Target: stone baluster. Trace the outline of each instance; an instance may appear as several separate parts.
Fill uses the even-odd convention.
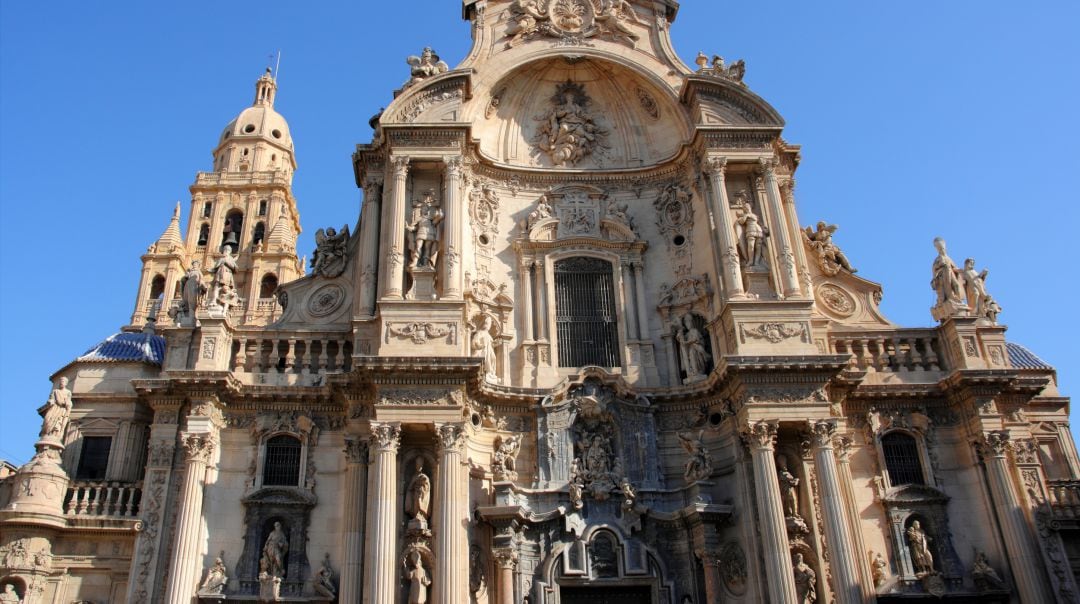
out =
[[[361,270],[359,278],[360,290],[359,298],[360,302],[359,314],[364,317],[374,316],[376,297],[376,281],[379,263],[379,221],[381,216],[382,182],[372,179],[365,184],[360,232],[361,242]]]
[[[769,203],[769,212],[771,220],[770,234],[775,238],[780,265],[779,270],[779,280],[784,297],[792,297],[801,295],[799,279],[796,269],[796,262],[789,235],[789,230],[784,219],[785,215],[775,171],[777,160],[773,158],[761,158],[759,162],[765,174],[767,199]]]
[[[897,372],[908,372],[908,362],[905,351],[902,346],[902,339],[895,335],[894,334],[891,339],[895,358]]]
[[[855,604],[863,601],[859,568],[855,558],[856,553],[862,555],[862,551],[856,552],[850,531],[850,524],[845,513],[845,505],[832,443],[836,432],[836,420],[809,421],[807,426],[811,435],[811,441],[819,482],[818,486],[827,541],[831,555],[831,567],[833,572],[835,601],[841,604]]]
[[[632,266],[634,273],[634,279],[636,295],[636,305],[638,325],[638,339],[647,341],[649,332],[647,306],[645,294],[643,271],[643,264],[640,262],[635,262]]]
[[[706,159],[703,169],[709,179],[711,191],[711,204],[714,217],[717,243],[720,249],[722,282],[728,299],[740,299],[745,297],[737,249],[734,238],[734,229],[726,190],[725,175],[727,159],[723,157],[715,157]]]
[[[928,337],[922,339],[924,349],[925,353],[924,356],[927,366],[927,370],[936,371],[941,369],[938,363],[938,357],[933,347],[933,338]]]
[[[185,476],[180,497],[180,504],[176,524],[176,543],[169,556],[170,564],[167,602],[191,602],[198,582],[200,571],[199,563],[202,538],[202,526],[203,488],[208,466],[211,462],[217,445],[217,435],[213,433],[188,433],[183,438],[186,460]]]
[[[859,367],[868,372],[872,372],[876,371],[874,364],[874,358],[870,350],[870,339],[866,338],[861,338],[859,341],[860,354]]]
[[[398,500],[396,468],[397,464],[397,454],[400,442],[400,423],[378,423],[372,422],[371,429],[370,451],[372,466],[369,472],[367,496],[372,508],[367,516],[366,534],[367,538],[367,550],[364,559],[364,578],[366,590],[365,604],[395,604],[395,595],[398,590],[398,570],[400,565],[397,554],[398,509],[401,505]]]
[[[463,459],[466,437],[463,424],[436,424],[436,433],[439,456],[438,474],[435,489],[436,514],[433,526],[435,534],[435,571],[433,579],[432,601],[437,604],[449,604],[468,602],[468,538],[465,527],[469,520],[469,504],[468,479]]]
[[[498,548],[493,551],[493,556],[497,565],[497,604],[515,604],[514,595],[514,584],[513,577],[518,561],[518,554],[513,548]]]
[[[891,357],[888,349],[889,339],[884,337],[876,340],[876,344],[878,348],[878,369],[883,372],[892,372]]]
[[[245,337],[240,337],[234,364],[234,370],[238,373],[245,373],[245,364],[247,360],[247,345],[248,339]]]
[[[460,299],[462,295],[462,264],[461,251],[462,209],[463,201],[461,191],[462,157],[458,156],[449,156],[444,158],[445,168],[445,195],[443,227],[445,256],[442,266],[443,299]]]
[[[382,286],[382,298],[387,299],[400,299],[404,296],[402,289],[404,277],[405,250],[405,224],[407,196],[407,178],[409,170],[409,158],[404,156],[396,156],[391,159],[393,167],[393,183],[392,198],[389,219],[389,229],[387,233],[388,247],[385,251],[386,255],[386,269]]]
[[[986,472],[994,507],[1000,526],[1019,599],[1024,602],[1049,602],[1053,600],[1046,587],[1049,582],[1043,571],[1042,558],[1034,543],[1034,537],[1014,485],[1007,457],[1010,446],[1010,437],[1007,430],[984,433],[982,445]]]
[[[918,338],[906,338],[909,345],[909,354],[912,370],[918,371],[923,369],[923,359],[918,349]]]
[[[758,421],[749,423],[743,430],[742,436],[746,445],[750,450],[757,489],[756,498],[762,550],[764,555],[766,580],[770,602],[789,603],[798,601],[794,583],[793,566],[789,546],[777,472],[774,457],[775,443],[778,425],[777,421]]]
[[[344,604],[360,604],[362,596],[363,573],[364,521],[364,504],[366,500],[367,469],[368,459],[368,443],[362,440],[351,438],[346,440],[345,452],[346,456],[344,508],[342,527],[343,537],[343,551],[340,578],[339,603]]]
[[[287,346],[285,354],[284,373],[293,373],[296,363],[296,357],[295,353],[296,349],[296,339],[291,338],[287,340]]]
[[[329,340],[325,338],[319,339],[320,347],[320,351],[318,357],[318,373],[324,373],[327,371],[328,357],[328,344]]]

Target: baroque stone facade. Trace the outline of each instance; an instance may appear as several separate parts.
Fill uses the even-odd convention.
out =
[[[933,327],[899,328],[882,316],[882,286],[857,275],[836,224],[797,217],[794,178],[801,150],[781,139],[783,119],[744,82],[747,65],[701,54],[694,69],[674,56],[668,35],[678,4],[664,0],[466,0],[475,47],[452,69],[430,47],[402,62],[402,85],[352,159],[364,201],[356,227],[319,229],[310,262],[297,258],[298,205],[290,190],[295,161],[288,125],[273,107],[278,85],[270,72],[257,79],[255,101],[225,128],[214,150],[213,170],[196,175],[185,235],[180,208],[145,256],[136,306],[124,330],[57,372],[33,460],[0,482],[0,602],[154,602],[291,601],[384,604],[890,602],[934,596],[953,601],[1076,602],[1080,465],[1053,369],[1005,337],[983,270],[953,261],[940,239],[932,265]]]

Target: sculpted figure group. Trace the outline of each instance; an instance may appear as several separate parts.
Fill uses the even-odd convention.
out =
[[[977,271],[974,258],[966,258],[963,270],[948,256],[945,241],[940,237],[933,240],[938,254],[933,263],[931,285],[936,295],[936,302],[931,311],[934,318],[940,320],[953,316],[973,316],[993,324],[997,324],[997,317],[1001,310],[1000,306],[988,293],[985,285],[989,270]]]

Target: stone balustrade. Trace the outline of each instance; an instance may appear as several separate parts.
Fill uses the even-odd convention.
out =
[[[97,481],[73,481],[69,487],[64,506],[65,514],[69,516],[99,516],[133,518],[138,516],[142,491],[141,487],[128,483]]]
[[[290,178],[287,173],[280,171],[262,171],[258,172],[198,172],[196,178],[196,186],[209,186],[235,183],[246,184],[269,184],[290,185]]]
[[[351,370],[352,343],[348,333],[309,333],[257,331],[248,333],[240,332],[234,337],[233,352],[229,368],[238,373],[280,373],[313,374],[344,372]]]
[[[1080,480],[1052,480],[1047,482],[1049,497],[1049,502],[1056,518],[1074,520],[1080,520]]]
[[[840,354],[848,353],[852,355],[851,368],[872,372],[942,371],[946,369],[935,329],[906,329],[888,331],[846,331],[830,333],[828,342],[831,353]]]

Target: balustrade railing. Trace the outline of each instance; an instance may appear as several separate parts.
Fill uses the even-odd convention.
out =
[[[834,332],[829,335],[830,352],[838,354],[852,354],[851,368],[873,372],[893,372],[900,373],[914,371],[938,371],[946,369],[936,331],[932,329],[906,329],[887,331],[852,331]]]
[[[129,518],[137,517],[141,500],[142,487],[127,483],[100,481],[77,481],[70,484],[65,498],[64,509],[66,516],[99,516]]]
[[[352,344],[348,334],[336,333],[316,333],[304,334],[261,331],[253,333],[240,333],[235,337],[230,368],[237,373],[279,373],[314,374],[333,372],[346,372],[351,370]]]
[[[1080,519],[1080,480],[1049,480],[1047,484],[1050,504],[1055,516],[1061,519]]]

